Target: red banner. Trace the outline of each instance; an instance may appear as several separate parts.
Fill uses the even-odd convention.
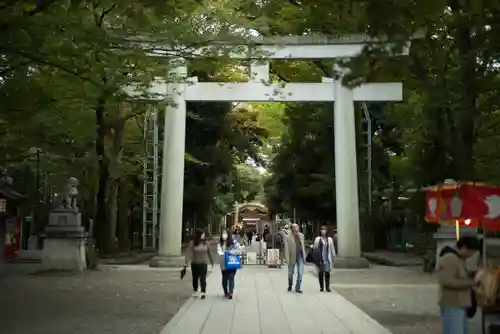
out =
[[[454,223],[458,220],[460,224],[476,227],[483,226],[490,229],[500,229],[500,188],[470,183],[467,183],[455,186],[446,186],[429,188],[426,193],[426,220],[432,222],[447,222]]]
[[[5,247],[4,250],[4,254],[7,259],[13,259],[15,256],[15,252],[20,249],[21,223],[20,217],[16,216],[13,221],[8,223],[9,227],[6,235]]]

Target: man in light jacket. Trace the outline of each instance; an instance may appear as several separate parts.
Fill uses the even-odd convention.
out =
[[[295,286],[295,291],[302,294],[301,285],[304,268],[306,253],[305,248],[304,235],[299,230],[298,224],[292,224],[291,229],[291,233],[288,234],[286,240],[284,244],[285,248],[285,258],[288,265],[288,291],[292,290],[293,279],[295,268],[297,271],[297,278]]]
[[[285,224],[284,229],[278,231],[278,235],[280,236],[280,245],[279,243],[280,257],[281,265],[283,265],[286,260],[285,255],[285,244],[287,241],[287,237],[289,233],[289,228],[287,224],[286,226]]]
[[[439,282],[439,305],[441,309],[441,316],[443,325],[442,330],[442,334],[468,334],[468,314],[473,306],[472,291],[481,279],[483,271],[477,272],[475,279],[471,278],[466,269],[465,260],[473,255],[481,249],[481,243],[475,236],[462,236],[456,243],[455,247],[446,246],[442,249],[438,263],[437,270],[437,275]]]

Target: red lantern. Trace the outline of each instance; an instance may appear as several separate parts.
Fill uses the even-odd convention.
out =
[[[12,233],[6,233],[6,240],[5,245],[4,254],[7,259],[15,259],[16,251],[20,249],[21,226],[21,220],[18,214],[13,220],[13,224]]]

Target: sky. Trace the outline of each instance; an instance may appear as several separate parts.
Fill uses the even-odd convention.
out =
[[[267,172],[267,168],[266,170],[264,167],[257,165],[253,159],[251,158],[246,158],[248,159],[244,162],[247,164],[251,166],[256,168],[261,174]]]

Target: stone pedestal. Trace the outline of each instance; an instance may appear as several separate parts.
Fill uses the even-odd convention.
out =
[[[369,268],[370,264],[368,260],[362,257],[336,257],[336,261],[334,265],[334,268],[345,269],[362,269]]]
[[[183,256],[162,256],[158,255],[151,259],[149,263],[150,267],[165,268],[171,268],[182,267],[185,263],[185,257]]]
[[[485,239],[485,243],[486,251],[485,249],[486,258],[488,262],[498,263],[500,260],[500,238],[496,238],[490,237]]]
[[[81,224],[81,214],[74,209],[61,209],[52,210],[49,217],[49,225],[45,227],[44,244],[41,258],[42,270],[84,271],[87,266],[86,261],[85,240],[87,236],[84,228]]]
[[[29,236],[27,246],[27,250],[39,250],[39,239],[38,235],[35,235],[33,234]]]
[[[436,265],[437,267],[440,251],[446,246],[455,246],[457,241],[456,234],[456,227],[451,225],[441,225],[437,232],[435,233],[433,237],[436,241]],[[478,265],[479,253],[478,255],[473,256],[466,261],[466,265],[469,270],[476,270]],[[474,236],[478,236],[477,230],[473,228],[464,227],[460,227],[460,236],[469,235]]]

